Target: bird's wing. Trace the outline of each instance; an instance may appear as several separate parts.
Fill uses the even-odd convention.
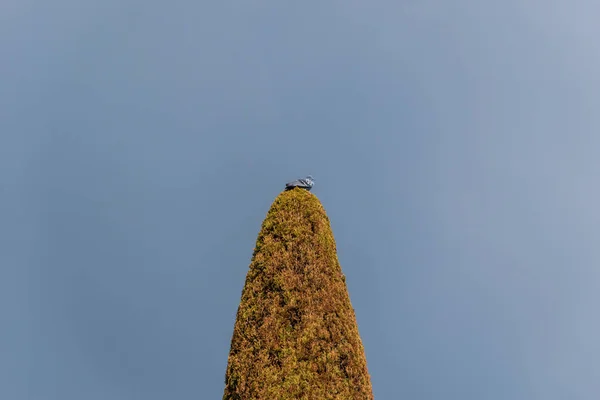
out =
[[[311,185],[310,181],[306,179],[299,179],[297,182],[302,186],[306,187],[310,187]]]

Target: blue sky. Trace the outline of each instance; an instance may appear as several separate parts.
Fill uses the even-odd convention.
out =
[[[2,194],[0,205],[0,300],[4,326],[0,334],[0,395],[12,400],[199,399],[220,398],[235,315],[257,233],[271,203],[285,182],[311,173],[317,180],[314,190],[329,214],[357,318],[377,399],[594,400],[600,398],[600,276],[599,105],[600,38],[597,23],[600,7],[593,1],[445,1],[205,2],[4,0],[0,6],[0,179]]]

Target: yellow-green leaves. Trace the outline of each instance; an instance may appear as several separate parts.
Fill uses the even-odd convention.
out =
[[[318,400],[328,399],[351,400],[373,400],[370,378],[363,349],[346,285],[338,260],[335,242],[326,213],[317,197],[306,190],[294,189],[280,194],[273,203],[261,228],[242,294],[231,344],[223,400],[282,400],[295,399]]]

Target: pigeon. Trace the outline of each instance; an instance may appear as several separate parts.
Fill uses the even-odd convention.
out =
[[[310,191],[314,184],[314,178],[310,175],[309,174],[306,178],[300,179],[290,182],[286,183],[286,189],[284,190],[290,190],[296,187],[299,187],[307,190]]]

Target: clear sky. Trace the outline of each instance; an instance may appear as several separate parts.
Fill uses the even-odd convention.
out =
[[[256,237],[269,206],[286,182],[311,173],[317,181],[313,190],[328,211],[357,318],[377,399],[462,400],[596,400],[600,398],[600,191],[597,184],[600,171],[600,5],[593,0],[245,1],[4,0],[0,4],[0,304],[0,398],[10,400],[108,400],[221,399],[234,319]]]

